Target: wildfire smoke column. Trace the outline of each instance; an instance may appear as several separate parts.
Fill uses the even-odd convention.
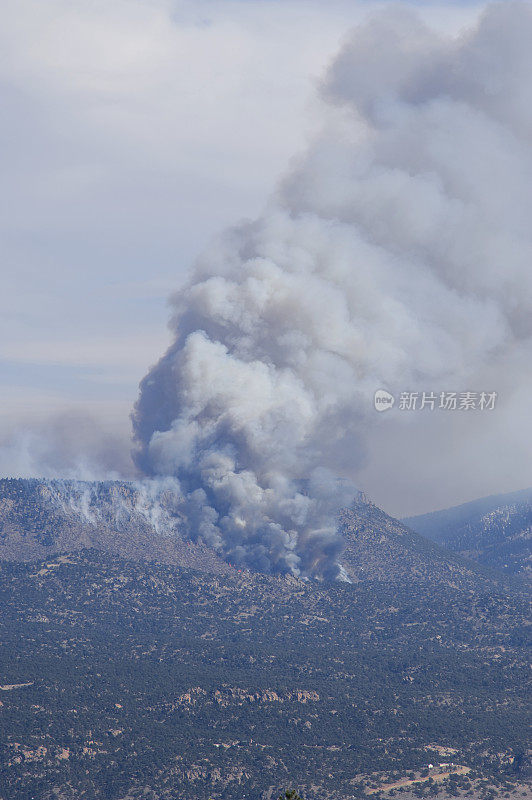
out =
[[[228,231],[202,256],[189,283],[172,298],[174,343],[143,380],[133,416],[137,464],[147,476],[175,476],[181,488],[184,515],[191,535],[209,542],[232,561],[262,570],[332,578],[340,576],[341,539],[336,532],[336,513],[354,497],[353,477],[362,463],[375,390],[458,385],[496,359],[510,361],[521,380],[532,329],[531,228],[528,216],[532,203],[532,82],[532,9],[527,3],[489,4],[474,28],[453,39],[429,30],[413,13],[395,8],[386,11],[355,32],[329,70],[321,87],[325,119],[323,132],[287,178],[261,218]]]

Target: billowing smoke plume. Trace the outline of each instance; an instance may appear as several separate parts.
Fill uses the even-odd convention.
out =
[[[482,373],[486,364],[528,350],[532,328],[532,179],[532,48],[532,8],[527,4],[507,2],[488,6],[477,27],[456,39],[442,38],[405,10],[389,10],[355,33],[324,79],[322,94],[329,118],[325,131],[285,181],[267,212],[258,220],[238,226],[219,239],[197,265],[191,281],[172,298],[175,342],[144,380],[133,417],[138,448],[136,462],[147,476],[174,476],[180,482],[186,518],[191,531],[234,560],[267,570],[331,576],[338,574],[339,541],[335,533],[335,513],[354,493],[349,480],[364,459],[364,436],[375,415],[371,408],[373,391],[463,386],[463,379]]]

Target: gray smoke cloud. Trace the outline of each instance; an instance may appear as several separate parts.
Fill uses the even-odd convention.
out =
[[[0,474],[12,477],[28,478],[39,477],[86,481],[135,477],[136,471],[130,457],[130,443],[128,439],[109,430],[88,414],[71,411],[55,415],[23,427],[19,426],[11,432],[0,437]]]
[[[189,529],[234,561],[267,570],[338,577],[341,545],[335,530],[335,513],[354,496],[352,478],[363,464],[366,438],[375,422],[371,402],[375,389],[454,388],[498,364],[510,363],[518,376],[524,365],[532,331],[532,230],[529,223],[532,204],[532,48],[532,8],[524,2],[488,4],[476,27],[453,39],[429,30],[411,11],[390,8],[354,33],[324,78],[321,90],[327,121],[322,134],[293,168],[262,217],[226,232],[200,259],[188,284],[172,298],[174,344],[142,381],[133,419],[137,445],[136,464],[148,476],[174,476],[179,482]]]

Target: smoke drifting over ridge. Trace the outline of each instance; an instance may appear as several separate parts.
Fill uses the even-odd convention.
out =
[[[83,481],[124,479],[135,477],[135,471],[129,454],[130,444],[127,438],[108,428],[103,428],[96,419],[84,412],[64,412],[26,425],[0,437],[0,475],[7,475],[11,477],[32,478],[36,477]]]
[[[489,5],[476,28],[455,39],[442,38],[405,10],[390,9],[356,32],[328,71],[321,90],[331,118],[321,137],[295,167],[261,219],[238,226],[221,237],[200,260],[188,285],[172,298],[175,342],[142,382],[133,420],[137,445],[136,463],[146,476],[174,476],[179,483],[187,527],[233,561],[266,570],[338,577],[341,543],[335,532],[335,514],[356,491],[349,480],[363,462],[365,434],[372,423],[371,399],[375,389],[451,388],[483,373],[489,363],[511,361],[516,377],[525,374],[532,330],[532,236],[529,216],[532,205],[532,102],[531,69],[532,8],[527,4],[508,2]]]

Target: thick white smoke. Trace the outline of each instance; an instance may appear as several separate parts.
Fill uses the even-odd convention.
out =
[[[340,542],[335,533],[335,514],[355,491],[349,481],[363,460],[365,431],[371,424],[371,400],[375,389],[453,388],[509,353],[530,351],[532,294],[530,209],[532,205],[532,48],[532,8],[527,4],[507,2],[488,6],[477,27],[452,40],[427,29],[410,11],[390,9],[356,32],[329,70],[321,90],[330,115],[326,130],[286,180],[265,215],[228,232],[201,258],[188,285],[172,298],[175,343],[143,380],[133,419],[138,446],[137,463],[147,476],[175,476],[180,483],[190,529],[232,559],[264,570],[337,576]]]

